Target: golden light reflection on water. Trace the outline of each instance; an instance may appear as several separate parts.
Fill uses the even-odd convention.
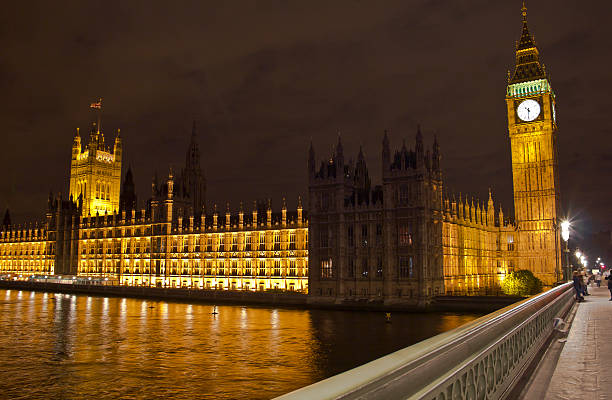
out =
[[[475,315],[431,314],[393,314],[392,324],[384,323],[384,316],[379,313],[341,312],[175,303],[146,300],[79,296],[56,294],[6,291],[0,297],[0,323],[5,334],[0,335],[0,345],[5,351],[0,359],[0,381],[6,397],[79,399],[156,398],[190,399],[195,398],[270,398],[343,371],[474,319]]]

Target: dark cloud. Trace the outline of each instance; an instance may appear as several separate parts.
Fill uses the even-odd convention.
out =
[[[10,206],[17,221],[41,215],[49,189],[66,192],[71,139],[76,126],[86,131],[92,118],[86,105],[100,96],[104,98],[103,126],[109,141],[120,127],[124,139],[126,164],[132,164],[141,200],[147,197],[151,175],[182,166],[193,118],[197,120],[208,187],[208,204],[230,201],[233,206],[270,196],[278,207],[283,196],[293,205],[298,195],[306,195],[306,151],[312,138],[319,159],[328,156],[340,130],[347,155],[354,158],[361,144],[374,182],[380,181],[380,144],[384,129],[389,129],[392,146],[399,147],[404,139],[412,147],[417,123],[422,125],[429,146],[435,134],[442,148],[446,187],[484,200],[490,186],[510,216],[512,205],[512,182],[504,100],[507,70],[514,68],[514,44],[520,33],[520,1],[346,1],[270,2],[196,1],[175,4],[154,1],[20,2],[7,3],[0,17],[0,92],[0,119],[4,135],[0,159],[4,177],[0,182],[0,207]],[[587,2],[543,0],[529,3],[529,22],[556,90],[559,122],[559,160],[564,210],[580,216],[581,230],[609,228],[612,222],[608,201],[612,194],[609,170],[612,126],[607,110],[611,88],[608,17],[612,6],[604,1]]]

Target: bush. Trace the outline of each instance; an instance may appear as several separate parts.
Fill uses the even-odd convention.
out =
[[[502,289],[505,294],[510,295],[526,296],[540,293],[542,291],[543,283],[541,280],[534,276],[532,272],[528,270],[520,270],[518,271],[514,271],[507,275],[502,284]]]

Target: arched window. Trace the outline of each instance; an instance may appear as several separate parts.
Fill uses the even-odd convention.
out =
[[[107,192],[106,192],[107,194],[106,199],[109,200],[110,200],[110,184],[107,184]]]
[[[96,183],[96,197],[97,199],[100,198],[100,183],[98,180]]]

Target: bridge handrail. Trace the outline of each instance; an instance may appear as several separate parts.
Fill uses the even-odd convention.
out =
[[[358,367],[279,397],[284,400],[303,399],[367,399],[371,398],[400,399],[434,399],[438,400],[472,398],[501,398],[509,392],[526,367],[552,332],[554,318],[564,315],[573,303],[572,283],[567,283],[482,317],[462,326],[395,352]]]

